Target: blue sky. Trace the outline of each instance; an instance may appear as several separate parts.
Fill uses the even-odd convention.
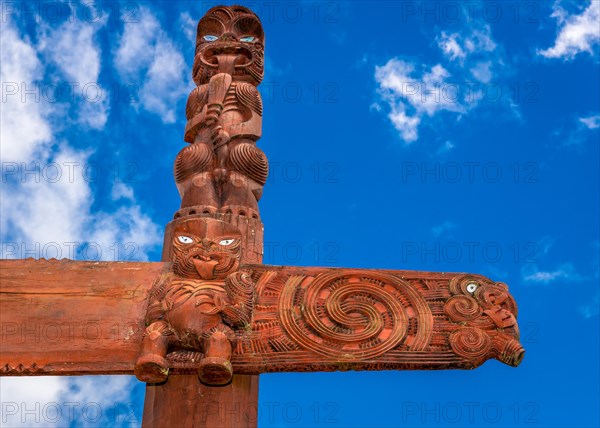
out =
[[[519,320],[526,357],[516,370],[491,360],[475,371],[272,374],[260,376],[259,426],[299,427],[486,426],[590,427],[599,425],[599,254],[600,5],[599,1],[445,2],[379,1],[284,2],[244,2],[261,16],[266,34],[266,74],[261,89],[264,107],[262,148],[270,159],[271,171],[259,208],[265,225],[265,263],[278,264],[477,272],[508,284],[519,305]],[[1,21],[2,96],[1,145],[2,164],[1,223],[2,256],[159,261],[164,227],[181,203],[171,174],[174,157],[183,146],[185,100],[193,85],[191,77],[196,22],[214,2],[158,2],[61,3],[3,2]],[[135,378],[121,377],[1,379],[4,424],[8,426],[138,426],[145,388]],[[71,416],[65,403],[78,402]]]

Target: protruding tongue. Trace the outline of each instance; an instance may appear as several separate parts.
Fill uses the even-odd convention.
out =
[[[226,73],[232,75],[234,74],[234,65],[235,61],[238,57],[238,55],[232,54],[220,54],[216,55],[218,63],[219,71],[221,73]]]
[[[218,262],[217,260],[212,260],[207,261],[198,259],[193,259],[193,262],[197,271],[201,278],[209,280],[214,278],[214,269]]]

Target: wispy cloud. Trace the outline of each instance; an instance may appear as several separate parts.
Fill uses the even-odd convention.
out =
[[[457,229],[459,226],[456,224],[448,220],[447,220],[442,223],[442,224],[432,227],[431,231],[434,236],[437,237],[441,236],[443,234],[448,234],[453,230]]]
[[[600,128],[600,114],[596,114],[588,117],[583,117],[579,118],[579,121],[585,125],[588,129],[592,130]]]
[[[452,142],[448,140],[447,140],[439,147],[436,153],[438,156],[449,152],[455,148],[455,144]]]
[[[523,279],[526,283],[546,285],[559,280],[570,282],[580,281],[586,279],[577,272],[571,263],[565,263],[552,270],[539,270],[537,264],[527,264],[522,270]]]
[[[559,28],[557,36],[553,46],[542,50],[538,50],[538,54],[547,58],[562,58],[566,60],[571,60],[580,53],[586,52],[593,55],[593,46],[600,43],[600,2],[591,0],[580,14],[570,14],[561,7],[559,1],[555,2],[551,16],[558,20]]]
[[[384,65],[375,67],[375,78],[380,101],[372,104],[371,111],[386,112],[388,118],[406,144],[410,144],[418,140],[420,127],[427,123],[429,119],[442,112],[454,113],[459,119],[479,105],[484,96],[485,86],[490,84],[506,66],[501,49],[493,39],[489,25],[473,25],[459,33],[449,33],[442,31],[436,39],[442,58],[437,63],[427,64],[394,57]]]
[[[109,97],[105,96],[107,89],[102,87],[99,82],[99,78],[101,70],[101,59],[102,53],[97,38],[98,31],[104,27],[107,21],[106,17],[90,22],[79,20],[66,20],[62,25],[52,26],[46,23],[40,26],[38,49],[44,57],[46,63],[54,65],[61,77],[74,86],[72,101],[74,105],[72,111],[79,123],[94,129],[102,129],[107,122],[109,111]],[[76,14],[77,10],[73,9],[71,13]]]
[[[600,294],[597,290],[596,293],[587,304],[580,305],[578,309],[582,316],[587,319],[599,316],[600,310]]]
[[[192,17],[188,11],[181,13],[179,17],[179,22],[183,32],[189,42],[195,46],[196,40],[196,31],[198,22],[192,18]]]
[[[164,123],[175,123],[177,102],[185,97],[191,87],[188,83],[192,78],[187,78],[188,67],[185,62],[183,56],[171,38],[163,31],[157,18],[150,10],[142,6],[139,10],[140,22],[127,22],[118,42],[118,47],[115,52],[114,57],[115,66],[124,83],[130,84],[134,81],[139,88],[140,105],[148,111],[159,115]]]
[[[568,118],[566,122],[561,125],[554,131],[553,136],[556,141],[557,146],[569,149],[573,149],[579,151],[583,151],[587,142],[599,140],[596,136],[600,129],[600,114],[595,113],[583,116],[577,116]],[[594,139],[590,137],[595,136]]]

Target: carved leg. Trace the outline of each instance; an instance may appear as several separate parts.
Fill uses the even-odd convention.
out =
[[[215,157],[211,145],[205,142],[198,141],[181,150],[176,159],[174,168],[175,178],[180,195],[182,198],[182,207],[201,206],[218,207],[218,197],[215,187],[214,178],[210,172],[213,168]]]
[[[204,357],[200,363],[198,374],[201,381],[208,385],[225,385],[231,381],[233,374],[232,366],[230,361],[232,350],[232,345],[226,333],[223,329],[217,329],[204,339]]]
[[[228,164],[230,172],[229,179],[225,184],[223,189],[222,210],[226,210],[228,206],[232,206],[232,212],[234,206],[242,206],[249,207],[251,211],[257,212],[258,208],[257,201],[260,197],[262,193],[262,188],[266,181],[268,176],[268,162],[266,156],[254,143],[246,139],[238,138],[230,143],[228,158]]]
[[[143,347],[142,354],[138,359],[135,365],[134,370],[135,376],[141,381],[148,383],[160,383],[165,381],[168,376],[169,370],[167,361],[165,357],[167,352],[169,342],[170,330],[166,322],[162,321],[158,321],[153,323],[147,327],[143,342]]]
[[[242,174],[234,171],[232,171],[223,185],[223,201],[219,212],[226,212],[228,210],[239,215],[253,216],[251,215],[258,212],[258,206],[256,198],[252,191],[252,187],[251,180]]]
[[[217,191],[215,185],[215,179],[212,173],[204,172],[203,173],[195,174],[192,178],[178,186],[183,189],[179,191],[182,195],[182,202],[181,207],[185,207],[200,206],[210,208],[215,211],[219,205]]]

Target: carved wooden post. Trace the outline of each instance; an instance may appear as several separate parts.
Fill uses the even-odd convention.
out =
[[[262,263],[263,245],[263,226],[260,220],[257,203],[268,174],[268,159],[255,143],[261,137],[262,103],[257,87],[263,77],[264,34],[258,16],[242,6],[219,6],[209,10],[198,24],[193,74],[197,86],[189,95],[186,110],[187,122],[184,139],[191,144],[179,152],[175,164],[175,178],[182,200],[181,208],[166,229],[162,261],[174,261],[174,273],[181,278],[205,281],[194,286],[184,280],[168,284],[168,289],[157,289],[147,316],[148,326],[144,351],[136,366],[136,375],[143,381],[161,382],[167,379],[169,363],[166,359],[169,346],[185,343],[180,354],[171,353],[171,359],[190,360],[190,348],[202,351],[198,374],[170,376],[166,383],[147,385],[143,423],[145,427],[176,425],[216,427],[226,426],[253,427],[257,422],[258,396],[258,375],[233,375],[231,355],[237,341],[233,328],[244,328],[249,325],[254,297],[253,284],[237,271],[240,263]],[[225,287],[210,280],[225,280]],[[212,242],[203,241],[209,236]]]

